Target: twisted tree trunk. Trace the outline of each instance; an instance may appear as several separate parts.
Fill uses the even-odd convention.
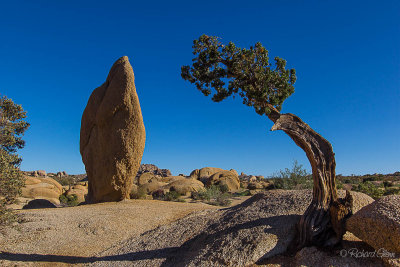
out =
[[[270,131],[282,130],[300,147],[305,151],[312,168],[312,175],[314,183],[313,190],[313,197],[312,201],[298,223],[296,237],[289,250],[295,251],[301,249],[302,247],[314,245],[319,246],[332,246],[340,242],[345,232],[345,221],[352,213],[352,199],[348,191],[344,199],[338,199],[335,180],[335,159],[331,144],[298,117],[292,114],[281,114],[275,109],[271,109],[272,111],[268,117],[275,123]]]

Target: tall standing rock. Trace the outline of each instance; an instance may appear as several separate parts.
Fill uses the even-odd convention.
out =
[[[111,201],[117,201],[128,199],[132,184],[140,165],[145,145],[145,130],[140,106],[134,82],[134,74],[128,59],[125,55],[117,60],[112,67],[105,83],[93,91],[82,116],[80,138],[80,150],[89,180],[87,202],[91,203]]]

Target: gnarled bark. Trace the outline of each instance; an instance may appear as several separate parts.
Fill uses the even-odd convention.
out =
[[[275,123],[270,131],[283,130],[300,147],[305,151],[311,165],[314,184],[313,189],[313,199],[309,206],[300,220],[297,226],[297,236],[291,248],[296,250],[306,246],[314,245],[321,246],[329,246],[334,245],[340,242],[345,231],[344,226],[345,220],[351,215],[352,205],[351,195],[347,193],[345,199],[338,199],[335,181],[335,159],[331,144],[298,117],[292,114],[281,114],[274,109],[268,117]]]

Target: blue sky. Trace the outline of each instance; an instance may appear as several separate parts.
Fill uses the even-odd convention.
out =
[[[233,41],[239,46],[248,47],[259,41],[270,51],[271,57],[279,56],[287,60],[289,67],[297,70],[296,92],[285,101],[282,111],[296,114],[332,143],[336,155],[337,173],[348,174],[388,173],[400,170],[400,1],[217,1],[208,1],[111,1],[2,1],[0,21],[0,92],[22,105],[27,112],[31,128],[25,133],[26,147],[20,151],[23,161],[21,170],[44,169],[49,172],[65,170],[70,174],[84,173],[84,167],[79,152],[79,137],[81,116],[91,92],[103,83],[113,62],[123,55],[127,55],[133,67],[147,135],[142,163],[153,163],[162,168],[169,168],[174,174],[187,173],[194,169],[209,166],[235,169],[242,172],[267,176],[292,164],[296,159],[310,171],[309,163],[303,151],[283,132],[270,132],[273,123],[266,117],[257,115],[252,108],[244,106],[239,99],[229,99],[216,104],[180,77],[180,66],[190,64],[192,57],[192,41],[202,34],[221,36],[224,42]]]

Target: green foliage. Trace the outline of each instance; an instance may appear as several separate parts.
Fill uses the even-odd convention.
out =
[[[313,188],[313,179],[311,175],[303,167],[303,165],[299,164],[296,159],[293,164],[291,169],[285,168],[285,170],[281,170],[270,177],[273,183],[273,188],[278,189],[283,189],[287,190],[296,189],[309,189]]]
[[[164,197],[163,200],[168,201],[179,201],[180,199],[180,194],[178,192],[174,191],[169,191],[171,192],[167,192]]]
[[[147,193],[145,189],[141,187],[138,187],[137,190],[132,190],[130,194],[130,198],[133,199],[145,199],[147,195]]]
[[[208,204],[212,205],[223,206],[227,206],[231,203],[230,199],[229,199],[231,195],[229,193],[221,191],[221,186],[215,185],[211,185],[211,186],[202,190],[198,192],[193,192],[192,194],[192,198],[196,200],[201,200]]]
[[[19,168],[22,159],[16,154],[17,150],[23,148],[25,143],[21,138],[29,126],[29,124],[23,120],[26,118],[26,113],[21,106],[16,104],[10,99],[4,96],[0,98],[0,225],[5,225],[15,221],[16,217],[6,206],[15,202],[15,200],[24,184],[24,178]]]
[[[250,190],[242,190],[244,191],[237,192],[233,195],[237,196],[249,196],[251,195]]]
[[[358,191],[366,194],[370,196],[375,199],[377,199],[381,198],[384,193],[384,189],[373,184],[372,182],[368,181],[359,184],[353,188],[356,191]]]
[[[78,200],[78,196],[74,194],[70,194],[72,195],[60,195],[59,199],[61,203],[67,206],[77,206],[79,204]]]
[[[225,45],[220,42],[218,37],[213,36],[201,35],[198,40],[194,40],[192,48],[195,55],[192,66],[182,66],[181,71],[182,78],[192,83],[206,96],[210,95],[214,88],[214,94],[211,99],[216,102],[220,102],[230,96],[237,94],[243,98],[243,104],[254,107],[256,112],[261,115],[265,114],[269,115],[272,107],[280,111],[284,100],[294,92],[294,84],[297,78],[294,69],[286,70],[286,60],[275,56],[275,68],[269,61],[269,52],[260,42],[256,43],[255,46],[248,49],[237,47],[232,41]]]
[[[385,188],[385,191],[383,195],[396,195],[400,194],[400,188],[398,187],[388,187],[390,188]]]

